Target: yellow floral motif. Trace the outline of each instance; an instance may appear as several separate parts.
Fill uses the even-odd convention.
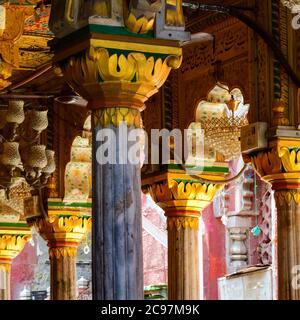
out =
[[[75,215],[67,216],[62,216],[55,214],[49,214],[48,222],[44,219],[35,220],[34,225],[38,230],[41,236],[51,244],[56,243],[72,243],[78,246],[81,241],[91,229],[92,218],[87,216],[79,216]]]
[[[97,102],[95,106],[90,102],[89,107],[97,109],[101,107],[124,107],[133,106],[139,108],[143,108],[146,100],[158,91],[167,78],[172,68],[178,68],[182,60],[182,55],[169,55],[164,58],[151,56],[147,57],[144,53],[134,52],[128,53],[127,55],[114,53],[110,54],[108,50],[104,48],[96,48],[92,46],[83,55],[70,57],[62,66],[62,71],[68,83],[78,92],[88,100]]]
[[[290,149],[286,147],[283,147],[280,149],[279,156],[280,157],[284,168],[286,172],[292,172],[299,171],[300,173],[300,149]]]
[[[104,108],[93,111],[93,121],[94,127],[100,126],[103,127],[108,127],[111,123],[114,127],[118,127],[122,122],[126,123],[128,127],[132,127],[139,128],[141,127],[141,120],[140,111],[135,109],[127,108]]]
[[[286,204],[290,205],[292,202],[293,200],[298,206],[300,203],[300,190],[279,190],[275,192],[275,197],[276,201],[279,205],[283,205]]]
[[[76,257],[77,253],[77,248],[75,247],[53,247],[49,249],[49,253],[50,259],[54,257],[57,259],[59,259],[63,257]]]
[[[154,20],[154,18],[148,19],[144,16],[136,18],[134,14],[132,13],[131,12],[125,20],[125,24],[126,26],[131,32],[136,33],[147,33],[148,31],[153,30]]]
[[[193,200],[212,201],[217,191],[223,188],[223,185],[212,184],[200,183],[192,183],[178,182],[174,180],[170,184],[164,183],[155,184],[151,186],[153,196],[156,200],[158,202],[173,200]]]
[[[0,235],[0,258],[4,258],[11,259],[15,258],[22,250],[27,242],[30,240],[31,236],[30,234],[23,235],[19,235],[3,234],[4,235]]]
[[[167,222],[168,224],[168,229],[171,230],[175,228],[178,230],[183,229],[194,229],[198,230],[199,228],[199,219],[194,217],[169,217]]]

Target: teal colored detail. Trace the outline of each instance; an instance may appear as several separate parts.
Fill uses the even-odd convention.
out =
[[[252,235],[256,237],[260,235],[261,231],[260,227],[257,225],[255,227],[251,229],[251,233],[254,234]]]
[[[288,150],[291,151],[296,151],[296,152],[300,151],[300,147],[288,147]]]
[[[121,55],[121,54],[125,56],[126,57],[131,53],[142,53],[147,58],[154,57],[155,61],[156,60],[160,58],[164,60],[166,57],[170,56],[169,54],[165,54],[153,53],[140,51],[128,50],[124,50],[116,49],[106,48],[106,49],[109,53],[110,56],[114,54]]]

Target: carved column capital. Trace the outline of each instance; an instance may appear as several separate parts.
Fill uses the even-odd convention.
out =
[[[271,183],[274,190],[291,189],[295,189],[300,188],[300,140],[298,139],[279,139],[270,143],[270,148],[266,150],[254,153],[247,157],[252,163],[255,170],[264,181]]]
[[[216,193],[225,186],[222,184],[203,182],[201,180],[197,180],[183,171],[175,173],[169,171],[166,173],[161,173],[154,177],[144,178],[142,182],[144,192],[149,192],[154,201],[163,209],[168,217],[173,217],[186,216],[198,218],[204,208],[206,208],[213,200]],[[201,174],[201,177],[205,179],[217,179],[217,175]],[[190,225],[190,222],[185,221],[183,225]],[[225,176],[224,174],[220,174],[219,177]]]
[[[137,44],[131,43],[120,43],[121,49],[118,48],[120,44],[116,43],[116,48],[109,48],[98,46],[96,43],[91,45],[88,49],[76,55],[69,57],[60,64],[61,68],[66,80],[73,89],[89,101],[89,107],[93,109],[112,107],[132,107],[141,110],[144,108],[144,103],[153,95],[158,92],[158,90],[165,82],[172,68],[178,68],[182,62],[181,49],[164,47],[160,52],[159,46],[156,51],[153,45],[149,47],[153,50],[143,52],[143,48]]]
[[[26,224],[22,223],[13,224],[11,223],[1,223],[0,230],[0,264],[10,264],[15,257],[21,252],[25,245],[31,238],[31,233],[30,229]]]
[[[72,247],[77,248],[82,240],[87,234],[90,231],[92,219],[89,215],[83,215],[79,213],[78,215],[68,215],[65,213],[51,213],[51,211],[48,215],[48,221],[44,218],[40,218],[35,220],[33,224],[38,231],[41,236],[47,241],[50,248],[50,254],[52,251],[55,256],[63,255],[61,256],[72,256]],[[65,250],[64,246],[65,247],[70,248],[70,250]]]

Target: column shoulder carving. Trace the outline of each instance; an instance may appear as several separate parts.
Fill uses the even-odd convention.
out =
[[[284,140],[280,140],[270,146],[270,149],[253,154],[249,157],[245,157],[246,161],[250,159],[255,169],[263,180],[272,184],[274,190],[279,189],[292,189],[300,186],[300,178],[299,174],[300,170],[300,165],[298,162],[300,159],[300,141],[296,140],[292,141]]]
[[[142,108],[146,100],[154,94],[157,93],[159,88],[163,85],[169,74],[172,68],[179,68],[182,58],[180,49],[170,50],[170,54],[162,54],[135,52],[124,53],[122,50],[112,50],[91,46],[88,50],[76,56],[72,56],[61,64],[62,71],[68,83],[78,92],[84,97],[90,101],[90,107],[109,107],[122,106],[126,107],[130,105],[137,108]],[[92,101],[96,101],[94,105]]]
[[[212,202],[216,193],[224,187],[224,184],[206,183],[191,179],[191,176],[183,172],[181,173],[171,173],[159,174],[154,178],[144,178],[142,182],[144,192],[149,192],[154,201],[163,209],[168,212],[167,215],[170,216],[174,214],[175,216],[180,215],[180,212],[189,212],[189,216],[198,217],[202,210]],[[214,179],[213,176],[203,175],[203,177]]]

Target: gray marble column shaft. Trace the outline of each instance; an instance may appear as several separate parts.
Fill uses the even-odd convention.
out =
[[[93,284],[93,299],[98,300],[122,300],[143,299],[143,268],[142,245],[141,189],[140,164],[114,164],[110,163],[102,164],[98,161],[96,156],[100,146],[107,142],[103,141],[97,141],[97,135],[103,128],[99,123],[93,130],[93,216],[92,239],[92,262]],[[117,136],[116,149],[112,143],[108,146],[112,152],[117,154],[122,147],[125,155],[130,147],[130,143],[126,146],[123,140],[118,141],[119,128],[110,123],[109,128]],[[132,126],[128,128],[128,133],[135,128]],[[103,161],[103,157],[99,160]]]

